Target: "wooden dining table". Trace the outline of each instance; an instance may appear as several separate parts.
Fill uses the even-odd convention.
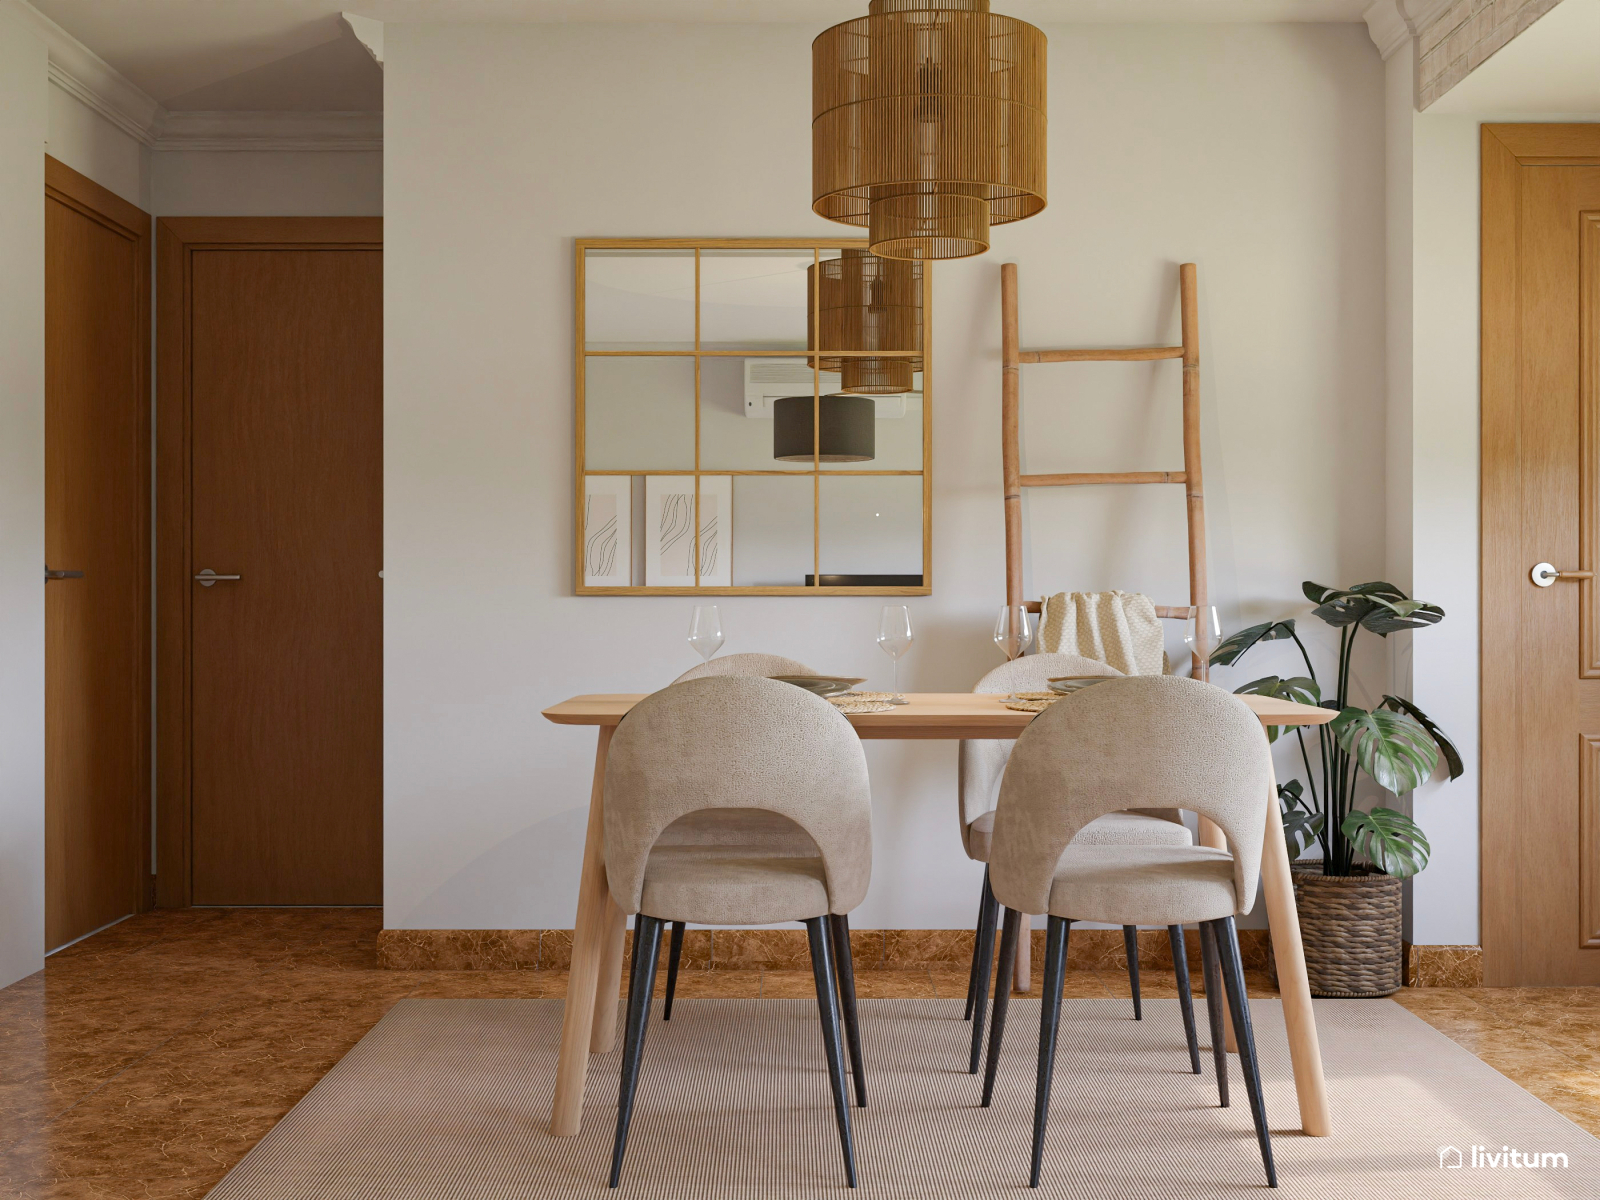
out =
[[[555,1136],[575,1136],[580,1130],[589,1056],[614,1048],[627,915],[613,902],[607,883],[604,856],[604,783],[609,742],[619,722],[645,694],[580,695],[544,710],[543,715],[556,724],[597,726],[598,735],[550,1128]],[[1276,802],[1269,804],[1260,876],[1276,965],[1302,1128],[1308,1136],[1329,1136],[1331,1120],[1291,878],[1288,851]],[[1006,709],[1001,696],[966,693],[910,693],[905,704],[884,712],[847,715],[861,739],[931,740],[1016,739],[1036,714]],[[1332,720],[1336,712],[1268,697],[1240,695],[1264,726],[1320,725]],[[1220,829],[1202,819],[1201,843],[1216,846],[1225,844]]]

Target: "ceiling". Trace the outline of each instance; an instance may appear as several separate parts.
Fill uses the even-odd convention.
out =
[[[867,0],[31,0],[36,7],[167,108],[174,110],[317,110],[376,111],[382,109],[382,71],[339,18],[340,9],[384,21],[616,21],[797,22],[822,27],[864,13]],[[1358,21],[1370,0],[994,0],[994,10],[1034,22],[1089,21]]]
[[[1564,0],[1488,59],[1429,108],[1429,113],[1464,114],[1486,117],[1516,117],[1591,114],[1600,112],[1600,71],[1596,70],[1597,53],[1600,49],[1600,0]]]

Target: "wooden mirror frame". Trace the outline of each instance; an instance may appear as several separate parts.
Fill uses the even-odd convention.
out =
[[[684,238],[650,239],[596,238],[575,240],[575,365],[574,584],[577,595],[760,595],[783,596],[852,595],[920,596],[932,593],[931,529],[932,405],[932,316],[931,269],[922,264],[922,458],[920,470],[851,470],[826,467],[814,460],[810,470],[752,470],[700,469],[700,359],[710,357],[808,358],[811,362],[814,394],[820,394],[820,358],[851,354],[896,357],[876,351],[762,350],[705,350],[700,348],[700,251],[725,249],[811,251],[816,259],[827,250],[866,249],[866,238]],[[812,478],[813,547],[811,585],[737,586],[703,586],[588,585],[584,583],[585,505],[588,475],[615,475],[770,476]],[[695,360],[695,467],[691,470],[586,470],[585,374],[587,357],[595,353],[586,347],[585,255],[591,250],[631,250],[693,250],[695,267],[695,348],[690,350],[651,349],[600,351],[609,356],[687,357]],[[921,476],[922,585],[822,585],[820,487],[823,476],[863,477],[877,475]],[[820,328],[817,294],[813,293],[811,329]],[[700,489],[695,491],[697,514]]]

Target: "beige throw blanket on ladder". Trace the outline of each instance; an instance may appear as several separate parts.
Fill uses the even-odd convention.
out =
[[[1142,594],[1114,591],[1059,593],[1045,599],[1037,647],[1043,652],[1077,654],[1103,662],[1127,675],[1157,675],[1165,673],[1164,636],[1153,602]]]

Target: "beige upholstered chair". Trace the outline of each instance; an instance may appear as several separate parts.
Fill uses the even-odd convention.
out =
[[[970,859],[989,863],[997,800],[1013,740],[964,740],[958,750],[960,819],[963,842]],[[1044,653],[1014,659],[987,673],[972,690],[977,694],[997,694],[1045,690],[1049,679],[1075,675],[1121,677],[1121,672],[1101,662],[1074,654]],[[1192,837],[1175,810],[1157,812],[1110,812],[1094,820],[1079,832],[1076,842],[1097,845],[1191,845]],[[968,1071],[976,1074],[980,1060],[998,910],[986,870],[979,908],[965,1016],[973,1021]],[[1182,926],[1167,931],[1177,969],[1193,1071],[1200,1071],[1198,1041],[1195,1035]],[[1135,1019],[1142,1019],[1136,926],[1129,924],[1123,930]]]
[[[1000,956],[1003,973],[1013,957],[1024,913],[1049,913],[1030,1184],[1037,1188],[1054,1062],[1069,929],[1073,920],[1156,925],[1200,924],[1212,1042],[1222,1103],[1227,1105],[1227,1067],[1217,995],[1226,987],[1258,1141],[1270,1185],[1276,1181],[1234,919],[1250,910],[1256,892],[1272,779],[1268,744],[1253,713],[1238,698],[1212,685],[1183,678],[1141,675],[1097,685],[1060,701],[1038,717],[1018,740],[1006,769],[994,827],[990,865],[992,891],[1005,910]],[[1216,822],[1227,836],[1230,851],[1190,845],[1085,845],[1077,835],[1104,814],[1139,804],[1192,810]],[[990,1104],[1009,1000],[1003,988],[997,993],[982,1104]]]
[[[721,676],[752,676],[767,677],[783,675],[814,675],[816,671],[797,661],[780,655],[750,652],[715,657],[685,672],[672,682],[679,683],[701,678]]]
[[[617,905],[636,916],[611,1187],[620,1176],[654,982],[663,922],[748,925],[801,921],[807,928],[833,1098],[849,1184],[855,1186],[855,1167],[835,987],[841,995],[859,1105],[866,1103],[846,916],[865,896],[872,868],[870,794],[864,752],[848,720],[831,704],[797,687],[762,678],[721,677],[688,681],[645,697],[621,721],[611,743],[605,779],[604,837],[608,886]],[[763,811],[803,832],[814,849],[806,856],[775,854],[761,844],[663,844],[662,835],[688,816],[709,811],[732,813]]]
[[[760,808],[722,811],[702,811],[685,816],[663,832],[658,846],[683,845],[749,847],[759,844],[768,855],[805,857],[817,854],[815,843],[792,822]],[[815,675],[816,671],[804,664],[784,656],[762,653],[739,653],[711,659],[679,676],[673,684],[701,678],[728,676],[765,677],[776,675]],[[685,932],[684,922],[674,922],[670,930],[667,980],[662,1020],[671,1020]]]

